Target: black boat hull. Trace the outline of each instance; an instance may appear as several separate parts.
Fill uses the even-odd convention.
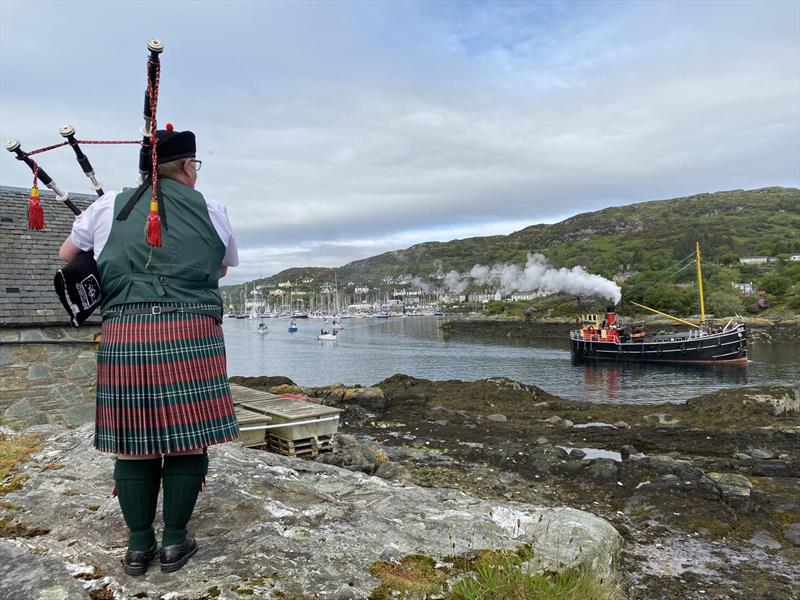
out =
[[[741,325],[731,331],[705,335],[701,337],[682,334],[648,337],[638,341],[617,342],[581,339],[580,332],[572,332],[570,341],[572,355],[579,359],[686,364],[743,364],[747,362],[747,337],[745,325]]]

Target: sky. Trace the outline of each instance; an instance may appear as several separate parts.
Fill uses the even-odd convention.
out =
[[[418,243],[506,233],[609,206],[730,189],[800,185],[800,2],[365,2],[49,2],[0,0],[0,140],[19,139],[26,150],[60,142],[58,127],[70,122],[81,139],[140,139],[148,38],[164,41],[158,121],[194,131],[198,138],[199,191],[226,205],[239,240],[241,264],[224,281],[236,284],[298,266],[334,266]],[[135,185],[138,153],[136,146],[86,146],[86,152],[106,190]],[[88,181],[66,147],[43,155],[40,161],[62,189],[88,194]],[[31,173],[9,155],[0,156],[0,185],[30,186]]]

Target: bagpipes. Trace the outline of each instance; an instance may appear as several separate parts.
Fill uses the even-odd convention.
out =
[[[157,192],[157,106],[160,77],[160,55],[165,47],[161,41],[155,39],[148,41],[147,81],[143,111],[144,125],[141,130],[142,141],[119,141],[77,140],[74,126],[64,125],[58,130],[65,142],[27,152],[23,151],[18,140],[13,139],[6,143],[6,149],[31,169],[33,177],[28,209],[28,228],[37,231],[45,230],[44,215],[38,188],[38,180],[54,192],[56,200],[62,201],[77,218],[82,212],[57,185],[46,171],[31,156],[69,145],[73,150],[79,165],[90,182],[90,186],[100,198],[104,193],[88,158],[81,148],[81,144],[140,144],[138,182],[143,190],[148,179],[151,190],[150,210],[145,227],[145,241],[152,247],[161,247],[161,222]],[[92,251],[81,251],[75,259],[57,271],[54,280],[55,289],[74,326],[79,327],[101,303],[102,299],[98,268]]]

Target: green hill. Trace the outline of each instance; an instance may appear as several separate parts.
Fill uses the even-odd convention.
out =
[[[753,190],[738,190],[700,194],[688,197],[640,203],[581,214],[552,225],[534,225],[505,236],[478,237],[446,242],[429,242],[349,263],[337,269],[338,281],[374,285],[385,277],[407,275],[427,280],[434,274],[452,270],[467,271],[476,264],[524,263],[529,252],[541,252],[556,267],[584,266],[588,271],[610,278],[627,276],[623,284],[623,299],[643,300],[656,307],[685,314],[695,312],[696,290],[681,285],[695,280],[694,270],[688,267],[666,282],[662,277],[694,250],[695,242],[701,242],[709,310],[725,313],[755,310],[756,297],[743,297],[730,286],[732,281],[752,281],[769,294],[764,301],[771,306],[788,306],[795,312],[800,311],[800,262],[789,261],[789,255],[800,254],[800,189],[772,187]],[[294,268],[257,282],[268,283],[314,277],[316,286],[321,279],[332,279],[333,269]],[[740,265],[738,257],[751,255],[777,256],[779,261],[765,266]]]

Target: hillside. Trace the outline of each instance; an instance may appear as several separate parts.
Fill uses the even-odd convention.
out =
[[[775,264],[765,269],[737,263],[740,256],[753,255],[781,256],[800,253],[800,189],[772,187],[754,190],[738,190],[700,194],[690,197],[646,202],[581,214],[552,225],[534,225],[506,236],[477,237],[447,242],[429,242],[349,263],[337,269],[338,281],[375,285],[386,276],[410,275],[427,281],[431,274],[468,270],[476,264],[523,263],[529,251],[543,253],[556,268],[580,265],[609,279],[622,273],[634,274],[622,286],[629,299],[646,299],[664,308],[684,312],[682,301],[653,302],[645,290],[660,281],[659,274],[692,252],[696,241],[701,243],[711,293],[729,293],[731,281],[744,279],[761,285],[760,279],[774,277],[787,283],[771,286],[772,301],[781,304],[792,294],[791,286],[800,281],[797,265]],[[332,269],[298,268],[281,272],[257,283],[272,283],[310,276],[317,282],[322,278],[332,279]],[[690,268],[669,284],[694,280]]]

